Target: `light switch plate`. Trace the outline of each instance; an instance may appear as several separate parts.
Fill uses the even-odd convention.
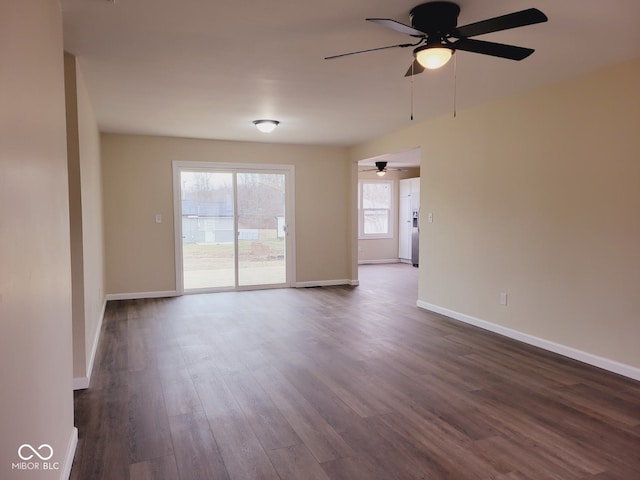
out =
[[[501,292],[500,295],[500,305],[502,305],[506,306],[507,304],[507,293],[505,292]]]

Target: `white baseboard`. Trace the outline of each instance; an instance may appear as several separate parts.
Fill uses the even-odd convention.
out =
[[[402,260],[395,258],[397,259],[389,259],[367,260],[358,260],[358,264],[360,265],[375,264],[383,264],[400,263],[401,261]]]
[[[117,300],[143,299],[145,298],[156,298],[173,297],[178,296],[178,292],[174,290],[172,291],[165,291],[143,292],[130,293],[112,294],[106,294],[106,301]]]
[[[625,364],[564,345],[560,344],[480,319],[419,300],[417,306],[426,310],[441,314],[451,318],[522,342],[530,345],[538,347],[593,366],[636,380],[640,380],[640,368]]]
[[[107,300],[105,298],[94,337],[91,348],[91,353],[88,365],[87,364],[86,376],[80,377],[74,377],[73,382],[73,389],[76,390],[87,389],[89,386],[95,357],[99,343],[102,326],[106,309]]]
[[[342,285],[359,286],[359,280],[338,279],[338,280],[312,281],[300,282],[296,282],[294,287],[298,288],[321,287],[324,286],[335,286]]]
[[[75,456],[78,440],[78,430],[75,426],[72,431],[71,435],[64,458],[64,462],[62,466],[60,480],[68,480],[70,476],[74,458]]]
[[[73,380],[73,389],[74,391],[87,389],[89,387],[90,383],[90,375],[86,375],[88,376],[78,377],[74,377]]]

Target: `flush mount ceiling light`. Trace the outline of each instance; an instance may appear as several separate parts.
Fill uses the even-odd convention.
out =
[[[280,121],[263,119],[261,120],[256,120],[252,122],[260,132],[266,133],[270,133],[275,130],[275,128],[279,125]]]

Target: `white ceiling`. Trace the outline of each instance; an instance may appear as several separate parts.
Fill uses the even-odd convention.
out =
[[[101,131],[248,141],[349,146],[410,125],[411,80],[403,76],[412,61],[411,49],[393,49],[326,61],[325,56],[374,47],[410,42],[412,38],[363,20],[367,17],[387,17],[409,24],[408,12],[420,2],[415,0],[325,0],[318,2],[297,0],[62,0],[65,49],[78,57]],[[640,56],[640,0],[461,0],[458,26],[534,6],[549,16],[549,22],[482,36],[476,38],[536,48],[534,55],[520,62],[464,52],[457,52],[457,109],[460,116],[465,108],[617,62]],[[414,123],[453,112],[453,61],[441,70],[414,76]],[[269,117],[282,122],[277,131],[268,135],[257,132],[251,121]]]
[[[357,162],[361,171],[368,169],[371,167],[376,167],[376,162],[386,162],[389,164],[393,163],[393,167],[398,168],[416,168],[420,167],[421,153],[420,147],[400,152],[393,152],[362,160]]]

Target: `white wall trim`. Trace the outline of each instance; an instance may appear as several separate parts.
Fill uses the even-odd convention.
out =
[[[107,299],[105,298],[102,308],[93,342],[92,342],[90,359],[86,368],[86,375],[82,377],[75,377],[73,380],[73,389],[78,390],[85,389],[89,387],[95,357],[99,343],[101,331],[106,309]]]
[[[327,286],[335,286],[344,285],[357,286],[359,285],[359,280],[340,279],[335,280],[315,281],[296,282],[295,287],[298,288],[318,287]]]
[[[375,260],[359,260],[358,263],[359,265],[376,264],[384,264],[401,263],[400,259],[379,259]]]
[[[593,366],[636,380],[640,380],[640,368],[638,368],[599,356],[548,340],[544,339],[464,314],[442,307],[422,301],[418,300],[416,305],[420,308],[444,315],[451,318],[522,342],[533,346],[538,347]]]
[[[75,427],[73,427],[70,439],[67,448],[61,471],[60,480],[68,480],[70,476],[74,458],[75,456],[78,440],[78,429]]]
[[[172,297],[179,296],[179,293],[175,290],[170,291],[165,291],[143,292],[128,293],[112,294],[106,294],[106,301],[117,300],[143,299],[145,298],[157,298]]]
[[[184,293],[183,262],[182,225],[182,218],[181,214],[182,210],[181,201],[181,188],[180,184],[181,166],[183,162],[174,161],[172,161],[173,203],[173,217],[174,239],[174,260],[175,272],[176,292],[180,294]]]
[[[89,363],[87,368],[87,375],[90,381],[95,358],[99,344],[101,333],[103,323],[106,310],[107,302],[106,297],[103,304],[99,321],[97,327],[92,346],[92,349]]]
[[[88,376],[78,377],[74,377],[73,380],[73,389],[74,391],[79,390],[83,390],[88,388],[90,384],[90,374],[86,375]]]

